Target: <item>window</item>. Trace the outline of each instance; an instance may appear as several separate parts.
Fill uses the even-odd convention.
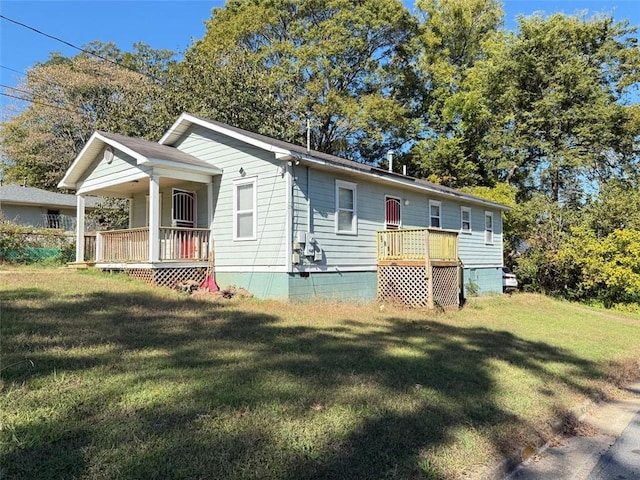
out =
[[[356,184],[353,183],[336,180],[336,233],[349,234],[357,234],[357,211]]]
[[[429,203],[430,227],[435,228],[441,228],[441,202],[435,201],[430,200]]]
[[[233,240],[255,240],[257,228],[256,201],[256,177],[245,179],[234,182],[233,189]]]
[[[400,228],[401,222],[400,199],[395,197],[391,197],[387,196],[389,197],[385,197],[385,229],[390,230],[396,230]]]
[[[59,210],[52,210],[47,210],[46,220],[45,224],[46,228],[59,229],[61,228],[61,216]]]
[[[488,244],[493,244],[493,213],[491,212],[485,212],[485,243]]]
[[[464,232],[471,232],[471,208],[467,207],[461,206],[461,231]]]

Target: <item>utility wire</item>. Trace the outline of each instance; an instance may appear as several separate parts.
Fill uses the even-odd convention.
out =
[[[134,68],[123,64],[116,61],[100,55],[94,52],[86,50],[60,38],[46,33],[38,29],[0,14],[0,18],[30,30],[38,34],[57,41],[82,52],[101,59],[105,61],[143,76],[150,78],[156,82],[162,84],[161,80],[150,74],[140,72]]]
[[[81,113],[78,111],[72,110],[61,106],[36,100],[33,98],[28,99],[14,95],[9,94],[4,92],[0,92],[0,95],[32,103],[50,107],[55,108],[75,114]]]
[[[3,66],[5,65],[0,65],[0,68],[8,70],[21,75],[26,75],[26,73],[24,72],[19,71],[9,67]]]

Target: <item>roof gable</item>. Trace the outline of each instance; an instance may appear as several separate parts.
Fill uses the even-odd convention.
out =
[[[164,145],[139,138],[135,138],[107,132],[95,131],[92,136],[72,163],[59,184],[58,188],[77,188],[77,184],[83,175],[91,166],[93,162],[102,152],[106,146],[110,146],[123,152],[135,159],[138,165],[160,166],[200,172],[199,173],[217,174],[221,172],[218,168],[195,157],[170,146]]]

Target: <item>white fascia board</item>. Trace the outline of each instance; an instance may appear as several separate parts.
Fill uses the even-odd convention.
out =
[[[182,113],[178,118],[161,138],[158,143],[163,145],[167,144],[171,145],[176,141],[170,138],[174,136],[178,137],[190,126],[192,122],[186,118],[187,116],[192,117],[186,113]]]
[[[190,172],[195,172],[213,175],[218,175],[223,173],[221,169],[213,165],[209,166],[204,166],[178,163],[163,159],[151,158],[147,158],[146,161],[138,164],[162,167],[169,169]]]
[[[179,135],[183,133],[186,129],[180,129],[180,124],[187,122],[190,124],[195,124],[250,145],[276,154],[276,159],[278,156],[291,155],[290,151],[240,133],[228,128],[223,127],[192,116],[188,114],[183,113],[170,129],[159,141],[160,144],[171,144],[176,140],[171,138],[174,134]]]
[[[71,182],[69,178],[74,171],[78,168],[78,164],[82,161],[86,153],[91,147],[96,140],[98,133],[94,132],[67,170],[62,180],[58,183],[58,188],[76,188],[76,182]]]
[[[63,178],[58,185],[59,188],[67,188],[78,189],[77,183],[78,179],[95,158],[95,153],[91,155],[90,150],[94,148],[97,141],[111,146],[135,158],[139,164],[144,162],[146,158],[138,153],[113,140],[103,136],[96,130],[92,135],[76,158],[68,169]],[[77,171],[82,168],[82,171],[78,172]]]
[[[161,177],[193,182],[200,183],[210,183],[212,180],[212,173],[199,173],[193,172],[186,170],[180,170],[164,168],[154,168],[153,173]]]

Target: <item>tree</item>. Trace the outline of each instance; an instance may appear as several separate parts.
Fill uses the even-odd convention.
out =
[[[31,103],[25,110],[1,124],[2,143],[0,147],[4,160],[3,171],[9,181],[26,181],[30,185],[54,191],[69,165],[96,129],[153,139],[158,138],[167,127],[155,113],[154,105],[162,103],[168,94],[158,77],[167,69],[173,52],[152,50],[142,44],[136,45],[133,53],[122,54],[113,44],[92,43],[83,48],[99,54],[101,58],[83,53],[70,58],[53,53],[47,62],[36,65],[28,71],[24,84],[20,86],[24,96]]]
[[[524,189],[531,188],[545,193],[554,202],[579,204],[584,201],[588,182],[600,183],[614,177],[624,178],[638,168],[637,123],[634,108],[626,106],[623,101],[630,87],[637,85],[640,71],[640,52],[633,34],[636,29],[629,28],[626,22],[616,24],[611,17],[594,17],[590,19],[556,14],[546,18],[537,15],[519,19],[519,33],[511,38],[510,46],[495,57],[488,71],[487,94],[492,111],[497,119],[495,128],[488,137],[488,148],[499,153],[511,166],[500,173],[504,181],[514,182]]]
[[[212,58],[214,63],[234,62],[234,58],[241,58],[254,69],[264,72],[263,79],[268,81],[267,99],[257,98],[257,102],[280,103],[280,123],[288,127],[280,129],[288,136],[283,139],[300,143],[305,137],[305,120],[308,116],[312,122],[311,146],[315,149],[360,160],[378,161],[390,146],[403,141],[405,125],[405,106],[395,98],[395,72],[403,67],[402,45],[414,27],[413,19],[399,0],[237,0],[228,2],[224,8],[215,9],[212,19],[208,22],[205,38],[194,47],[196,57],[202,59]],[[238,93],[242,95],[242,85],[237,85]]]
[[[420,121],[419,139],[412,148],[410,154],[416,173],[452,187],[481,184],[489,186],[493,183],[493,169],[483,147],[484,138],[491,124],[491,113],[488,109],[477,65],[487,60],[492,50],[505,43],[498,30],[502,23],[504,15],[499,2],[492,0],[417,0],[416,5],[420,22],[418,33],[413,42],[413,51],[416,58],[416,66],[413,77],[408,79],[408,94],[412,96],[415,107],[414,114]]]

